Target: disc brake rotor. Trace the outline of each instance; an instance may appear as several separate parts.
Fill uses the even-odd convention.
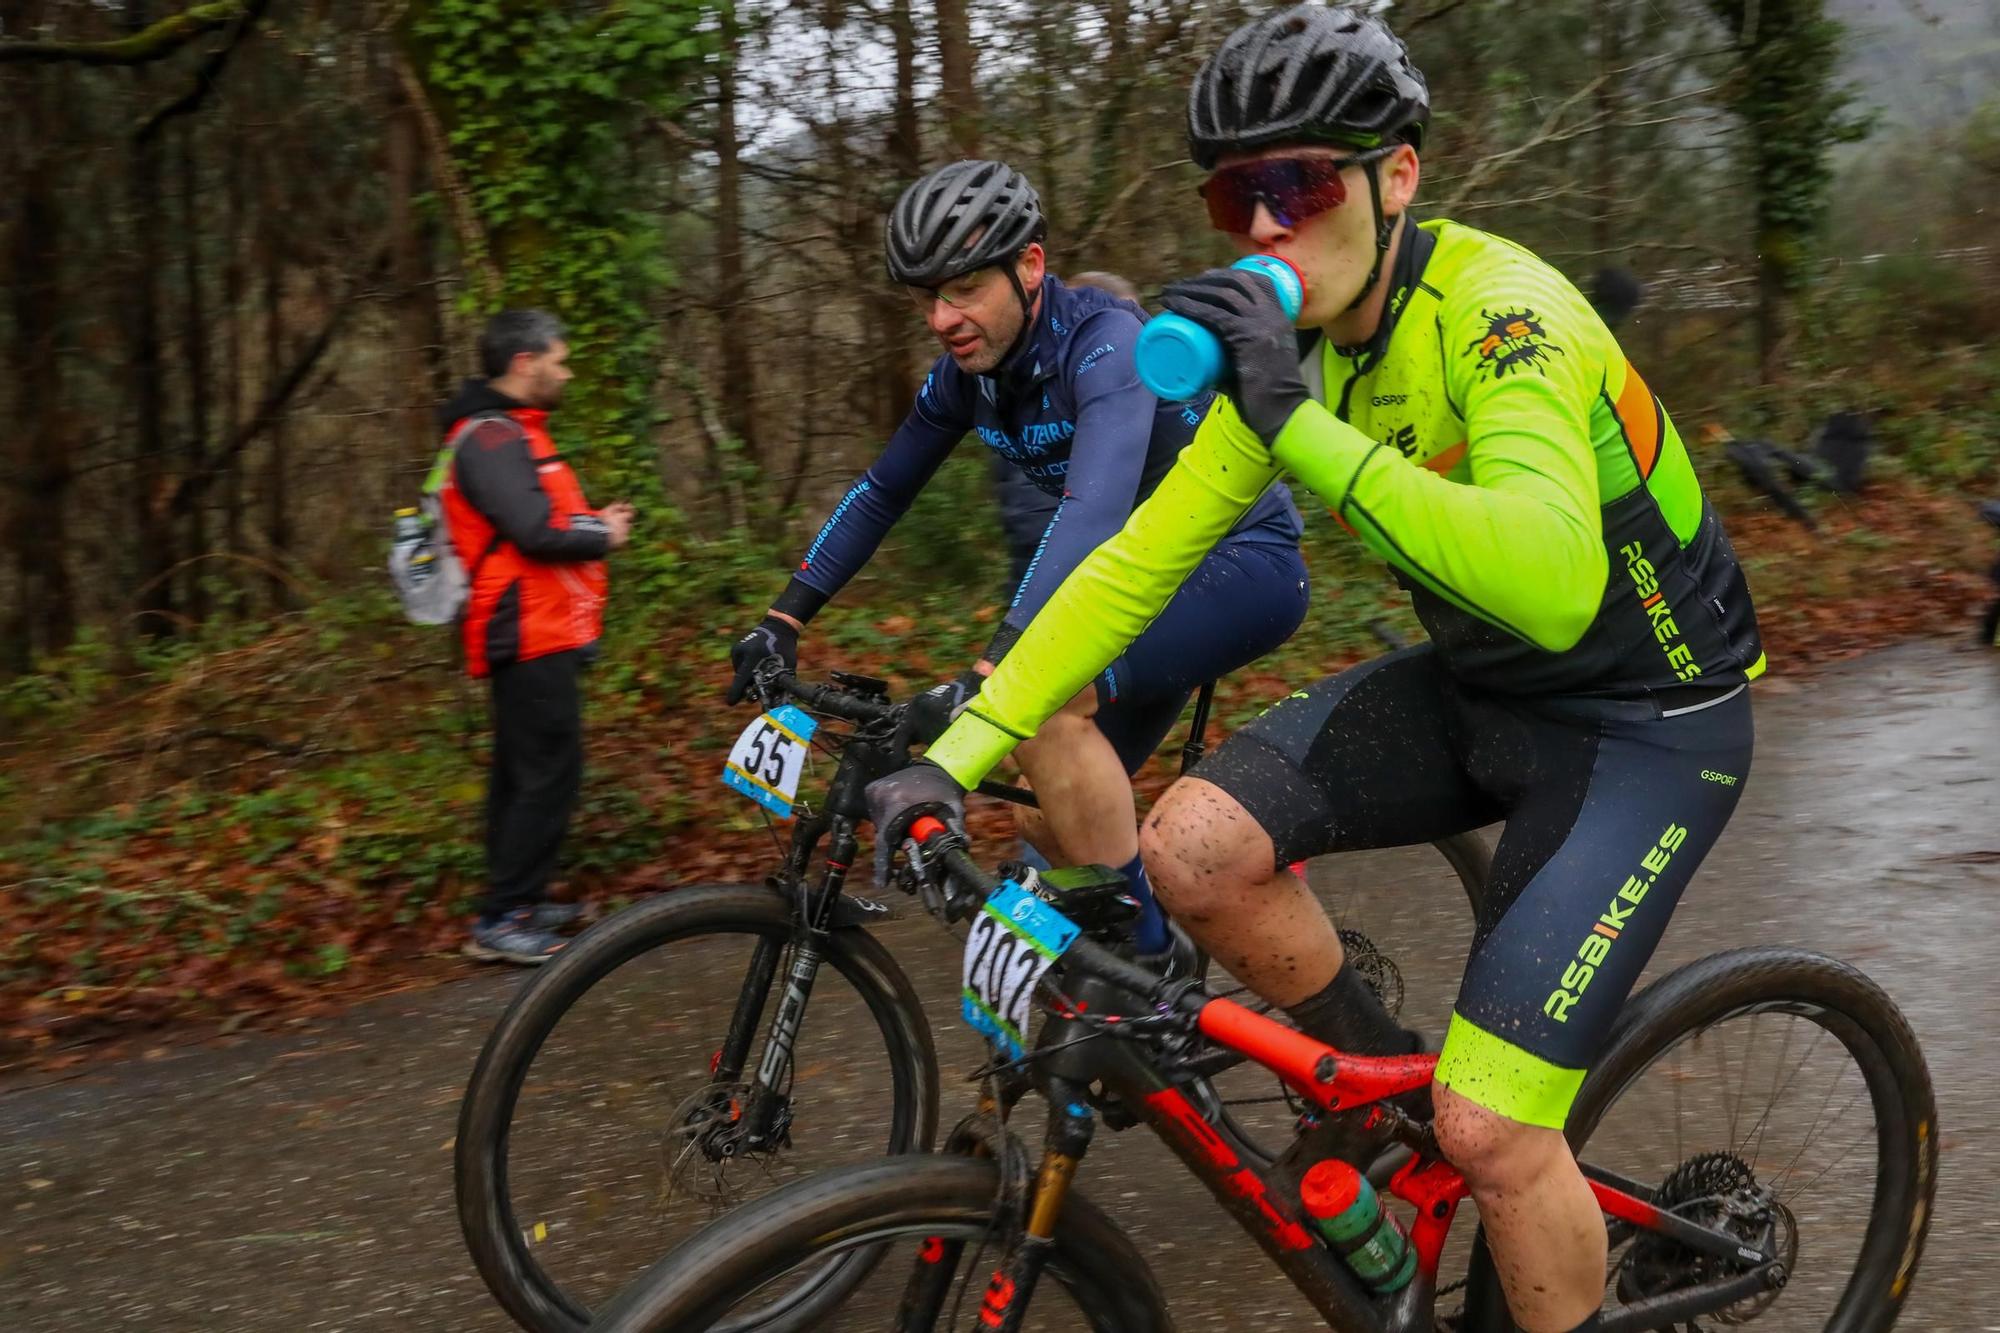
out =
[[[735,1203],[740,1191],[732,1184],[732,1169],[736,1163],[756,1163],[767,1175],[778,1152],[789,1145],[790,1103],[786,1099],[776,1110],[768,1139],[758,1146],[750,1143],[742,1119],[749,1090],[747,1085],[710,1084],[694,1092],[674,1110],[659,1148],[664,1173],[658,1203],[662,1208],[678,1197],[701,1197],[719,1208]]]
[[[1346,956],[1346,961],[1376,994],[1391,1017],[1398,1016],[1404,1001],[1405,990],[1403,978],[1398,965],[1377,947],[1369,937],[1357,930],[1343,928],[1337,932]]]

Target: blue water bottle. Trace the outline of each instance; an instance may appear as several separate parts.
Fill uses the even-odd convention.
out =
[[[1225,361],[1223,348],[1213,333],[1194,321],[1173,313],[1163,313],[1149,320],[1143,328],[1135,350],[1139,377],[1148,389],[1163,400],[1185,401],[1213,387],[1221,378]],[[1288,318],[1296,318],[1303,304],[1305,290],[1302,276],[1287,262],[1273,255],[1255,254],[1239,260],[1231,267],[1263,275],[1272,285]]]

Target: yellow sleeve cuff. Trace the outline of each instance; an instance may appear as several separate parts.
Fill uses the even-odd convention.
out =
[[[1271,455],[1337,514],[1346,500],[1376,444],[1352,426],[1340,420],[1321,403],[1309,400],[1293,412],[1271,447]]]
[[[968,708],[927,750],[924,757],[941,767],[968,791],[976,787],[997,764],[1019,744],[1020,738]]]

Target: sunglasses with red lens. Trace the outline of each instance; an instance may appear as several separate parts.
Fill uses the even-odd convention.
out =
[[[1342,173],[1346,168],[1379,160],[1395,150],[1392,146],[1342,158],[1312,157],[1262,159],[1216,170],[1199,188],[1213,227],[1224,232],[1243,234],[1252,230],[1257,206],[1263,203],[1279,226],[1289,228],[1312,217],[1341,206],[1348,196]]]

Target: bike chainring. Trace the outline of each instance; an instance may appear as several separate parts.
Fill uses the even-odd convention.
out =
[[[1748,1164],[1731,1152],[1708,1152],[1690,1157],[1670,1172],[1653,1199],[1656,1206],[1692,1222],[1727,1232],[1749,1247],[1763,1247],[1768,1230],[1776,1259],[1791,1272],[1799,1250],[1796,1219],[1768,1188],[1758,1185]],[[1619,1262],[1617,1289],[1619,1300],[1629,1303],[1718,1279],[1733,1271],[1726,1261],[1696,1252],[1667,1237],[1641,1232]],[[1782,1292],[1777,1288],[1742,1300],[1702,1317],[1721,1325],[1746,1324],[1769,1308]],[[1685,1326],[1689,1333],[1700,1333],[1700,1326],[1691,1319]]]

